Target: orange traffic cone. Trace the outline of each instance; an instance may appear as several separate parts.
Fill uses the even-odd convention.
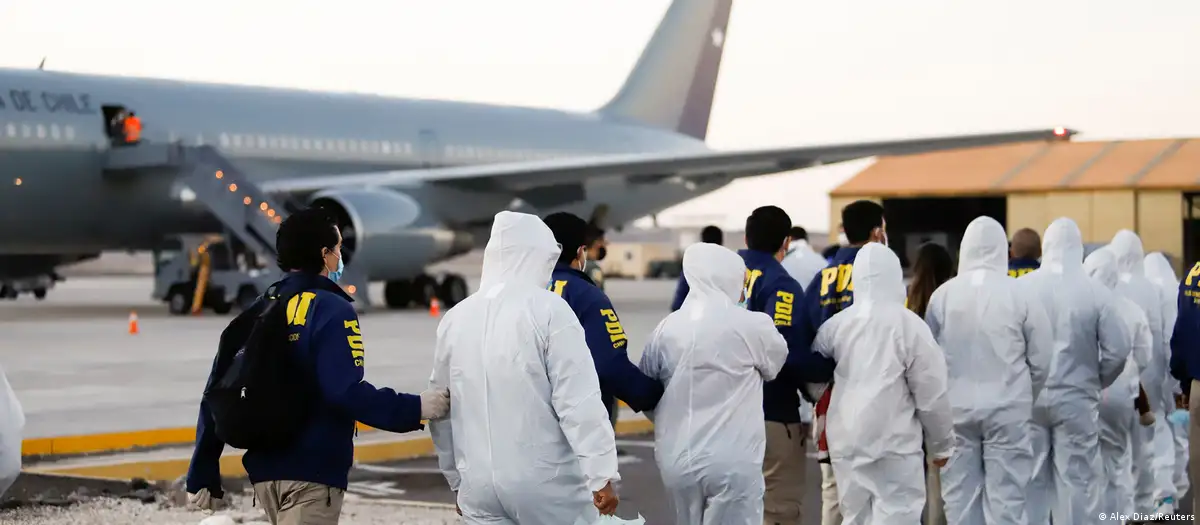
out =
[[[138,322],[138,317],[135,311],[131,311],[129,316],[128,323],[128,333],[131,335],[136,335],[139,333]]]
[[[431,299],[429,314],[432,317],[436,317],[440,316],[440,301],[435,297]]]

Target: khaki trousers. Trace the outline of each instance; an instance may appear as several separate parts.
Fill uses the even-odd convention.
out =
[[[344,496],[344,490],[314,483],[295,481],[267,481],[253,484],[253,487],[257,500],[273,525],[334,525],[338,523]]]
[[[801,508],[805,485],[806,461],[805,448],[809,431],[806,424],[800,423],[788,424],[766,421],[766,450],[764,455],[763,472],[765,486],[764,501],[764,525],[799,525],[801,521]]]
[[[842,521],[837,485],[832,466],[828,463],[821,463],[820,468],[822,477],[821,488],[822,506],[821,525],[841,525]]]
[[[944,503],[942,496],[940,477],[940,467],[927,461],[926,490],[925,525],[946,525],[946,519],[944,513]]]
[[[1193,524],[1200,525],[1200,500],[1200,486],[1197,482],[1200,478],[1200,439],[1200,381],[1192,380],[1189,400],[1189,446],[1190,456],[1188,462],[1189,471],[1192,482],[1193,516]]]

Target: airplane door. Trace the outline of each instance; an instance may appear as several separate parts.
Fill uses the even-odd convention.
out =
[[[439,166],[443,164],[442,153],[442,147],[434,131],[430,129],[424,129],[419,132],[419,147],[421,163],[423,168],[430,168]]]

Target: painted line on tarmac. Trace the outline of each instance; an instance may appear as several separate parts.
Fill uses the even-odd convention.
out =
[[[349,482],[346,492],[354,494],[376,497],[383,497],[402,496],[407,494],[407,490],[395,487],[396,483],[389,481],[371,481],[367,482]]]
[[[421,508],[439,510],[455,510],[456,506],[453,504],[418,500],[370,498],[347,492],[346,499],[350,501],[356,501],[367,502],[378,505],[388,505],[407,508]]]
[[[122,452],[139,449],[186,445],[194,443],[196,432],[195,427],[177,427],[119,432],[24,439],[22,443],[22,457],[65,456]],[[373,432],[374,428],[358,423],[358,433]],[[623,401],[619,406],[628,408]]]
[[[427,468],[415,467],[395,467],[383,465],[369,464],[355,464],[354,469],[373,473],[396,474],[436,474],[441,475],[441,469],[432,467]]]
[[[85,464],[72,464],[68,461],[63,464],[49,463],[24,469],[29,472],[74,475],[110,479],[127,479],[140,477],[150,481],[172,481],[186,474],[190,461],[190,450],[170,458],[152,459],[140,459],[117,456],[110,458],[98,458]],[[354,460],[359,468],[366,464],[430,457],[434,455],[433,441],[428,435],[405,439],[355,445]],[[220,458],[220,471],[224,477],[245,477],[246,473],[241,460],[244,451],[233,450]],[[616,431],[618,435],[638,435],[652,431],[654,425],[647,419],[628,419],[618,421]]]

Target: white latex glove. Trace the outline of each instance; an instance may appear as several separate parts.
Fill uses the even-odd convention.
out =
[[[225,507],[223,499],[217,498],[213,498],[208,489],[202,489],[197,493],[193,494],[189,492],[187,508],[191,510],[201,510],[210,512],[221,509]]]
[[[448,388],[432,388],[424,391],[420,394],[421,404],[421,417],[424,419],[439,419],[445,417],[448,412],[450,405],[450,396]]]

